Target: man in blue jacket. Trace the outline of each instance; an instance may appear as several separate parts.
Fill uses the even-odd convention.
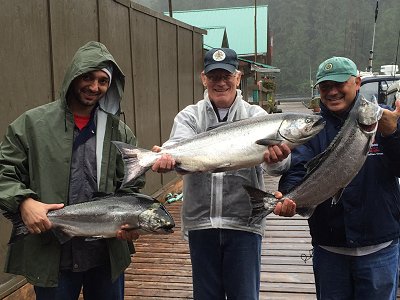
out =
[[[312,238],[313,252],[313,265],[318,299],[396,299],[398,273],[400,218],[400,193],[397,178],[400,174],[400,135],[398,119],[400,115],[400,101],[397,101],[395,111],[384,110],[373,145],[374,151],[369,153],[364,166],[344,191],[338,203],[333,206],[330,198],[318,206],[308,221]],[[320,64],[316,77],[321,99],[321,114],[326,121],[326,126],[319,134],[307,143],[292,150],[291,166],[281,178],[278,189],[285,194],[300,183],[306,172],[305,164],[315,156],[324,151],[339,131],[359,94],[361,80],[358,74],[356,65],[350,59],[342,57],[333,57]]]

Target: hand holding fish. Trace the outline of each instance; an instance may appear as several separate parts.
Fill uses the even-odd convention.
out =
[[[396,107],[394,111],[389,110],[384,108],[382,116],[378,123],[378,129],[377,129],[383,136],[387,136],[393,134],[397,129],[397,122],[400,116],[400,99],[397,99],[395,103]]]
[[[35,234],[39,234],[46,231],[50,229],[52,225],[50,221],[47,216],[47,213],[51,210],[55,210],[63,208],[65,204],[48,204],[37,201],[32,198],[27,198],[21,203],[19,208],[21,213],[21,216],[23,221],[30,233]]]
[[[286,198],[283,202],[278,202],[273,211],[275,215],[277,215],[287,217],[291,217],[295,215],[296,213],[296,205],[294,201],[290,199]],[[279,192],[275,192],[274,194],[277,199],[281,199],[283,195]]]
[[[286,144],[277,144],[279,145],[274,145],[268,146],[267,150],[264,153],[264,159],[265,163],[270,164],[279,162],[287,158],[291,151],[288,145]]]
[[[173,157],[171,155],[167,154],[163,154],[160,158],[156,160],[152,167],[151,166],[152,171],[160,173],[165,173],[170,171],[174,169],[175,165],[175,161]],[[157,152],[159,152],[163,149],[155,144],[150,151]]]
[[[119,239],[126,240],[132,240],[134,241],[138,239],[139,238],[139,234],[137,231],[133,230],[129,230],[129,225],[127,224],[121,226],[121,230],[117,231],[116,237]]]

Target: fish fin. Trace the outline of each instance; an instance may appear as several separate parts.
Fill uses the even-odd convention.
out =
[[[129,232],[134,231],[138,229],[137,227],[125,227],[121,229],[121,230]]]
[[[51,229],[54,234],[61,245],[65,244],[67,242],[73,238],[74,237],[70,235],[65,232],[59,227],[54,227]]]
[[[113,195],[113,193],[99,192],[93,192],[92,195],[91,201],[94,200],[98,199],[97,198],[109,196]]]
[[[309,173],[313,170],[317,168],[326,158],[333,149],[333,142],[331,142],[327,149],[314,157],[309,161],[305,164],[305,168],[307,169],[307,173]],[[336,140],[339,142],[341,138],[335,137],[334,140]]]
[[[310,173],[313,169],[317,168],[318,165],[323,161],[323,157],[325,154],[325,152],[323,152],[317,155],[305,164],[305,167],[307,171],[307,173]]]
[[[344,188],[340,189],[332,198],[332,205],[336,205],[339,201],[343,193],[344,189]]]
[[[280,200],[275,198],[275,196],[269,193],[265,192],[261,190],[247,185],[242,185],[248,194],[251,202],[252,210],[250,218],[249,216],[248,225],[253,224],[259,222],[274,210],[276,203]]]
[[[301,208],[296,208],[296,213],[300,215],[301,216],[308,218],[311,217],[316,207],[317,206],[311,206],[313,207]]]
[[[371,146],[372,140],[371,142],[372,138],[374,138],[373,136],[369,136],[369,140],[368,143],[365,144],[365,149],[364,147],[363,153],[365,156],[369,153]]]
[[[282,139],[276,139],[268,138],[266,139],[260,139],[256,141],[256,144],[264,146],[277,145],[282,143]]]
[[[20,240],[24,238],[25,236],[30,234],[27,228],[23,222],[20,213],[13,213],[2,211],[1,211],[4,217],[11,221],[13,226],[10,238],[8,244],[13,244]]]
[[[140,157],[142,157],[149,153],[155,153],[149,150],[138,148],[126,143],[117,141],[111,141],[117,148],[120,152],[122,156],[124,164],[124,176],[121,188],[128,185],[133,184],[134,180],[149,170],[151,166],[146,167],[139,164]]]
[[[342,139],[342,137],[339,133],[341,132],[339,132],[324,151],[317,155],[304,165],[307,170],[307,173],[311,173],[310,172],[318,167],[334,149],[334,146],[339,143]]]
[[[302,105],[309,109],[310,109],[310,104],[308,104],[304,101],[300,102],[302,103]]]
[[[91,237],[87,237],[83,240],[86,242],[96,241],[97,240],[104,239],[104,237],[102,236],[93,236]]]
[[[221,122],[215,125],[211,126],[209,126],[206,130],[206,131],[210,131],[217,128],[224,126],[225,126],[231,123],[232,123],[237,121],[228,121],[224,122]]]
[[[178,165],[176,165],[175,168],[175,170],[178,174],[183,175],[188,174],[193,172],[187,170],[183,168]]]
[[[212,171],[213,173],[224,172],[230,170],[231,170],[231,165],[232,165],[231,163],[227,163],[222,165],[221,165],[216,168]]]

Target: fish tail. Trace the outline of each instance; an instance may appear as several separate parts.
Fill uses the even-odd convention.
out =
[[[8,244],[12,244],[20,240],[26,236],[26,235],[30,234],[27,228],[23,222],[20,213],[13,213],[1,211],[4,217],[11,221],[13,225],[11,235]]]
[[[308,218],[311,217],[316,207],[317,206],[311,206],[313,207],[300,208],[296,208],[296,213],[301,216],[304,217]]]
[[[268,215],[274,210],[276,203],[280,200],[275,198],[275,196],[271,194],[250,186],[244,185],[243,186],[250,198],[252,209],[251,215],[248,222],[249,225],[259,222]]]
[[[124,176],[123,181],[121,187],[127,186],[133,183],[135,179],[142,175],[149,170],[151,166],[144,166],[140,164],[140,160],[145,156],[150,153],[155,153],[148,150],[135,147],[129,144],[117,141],[111,141],[117,148],[120,152],[122,156],[124,164]]]

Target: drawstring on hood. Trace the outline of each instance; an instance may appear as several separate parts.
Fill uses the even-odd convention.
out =
[[[125,143],[129,142],[127,140],[127,128],[125,114],[122,110],[120,113],[120,115],[124,116],[123,117],[124,128],[125,136]]]

